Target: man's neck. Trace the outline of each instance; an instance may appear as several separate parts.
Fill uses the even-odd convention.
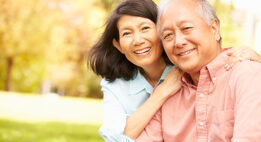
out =
[[[193,85],[197,86],[198,84],[200,73],[201,72],[198,72],[194,74],[190,74],[193,84]]]
[[[199,79],[200,75],[200,70],[209,64],[219,56],[222,52],[222,51],[221,47],[217,48],[219,49],[219,52],[216,53],[219,53],[215,55],[205,66],[201,67],[201,69],[197,72],[193,73],[189,73],[190,76],[192,80],[193,84],[193,85],[197,86],[198,84]]]

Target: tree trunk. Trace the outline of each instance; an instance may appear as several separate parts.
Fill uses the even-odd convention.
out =
[[[12,57],[8,57],[7,60],[6,66],[7,65],[6,71],[5,86],[5,91],[10,91],[10,87],[11,73],[13,65],[13,58]]]

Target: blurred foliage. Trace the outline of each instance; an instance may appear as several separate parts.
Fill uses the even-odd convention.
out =
[[[96,76],[86,65],[86,54],[90,48],[101,34],[104,28],[103,26],[106,18],[120,0],[78,0],[74,1],[68,0],[0,0],[0,78],[0,89],[3,90],[38,93],[44,89],[44,84],[49,84],[52,91],[62,94],[72,96],[91,97],[102,98],[99,83],[101,78]],[[220,0],[212,0],[213,7],[214,6],[221,21],[221,31],[223,39],[223,47],[227,47],[233,45],[238,46],[241,33],[241,28],[233,23],[232,16],[234,9],[232,5],[222,3]],[[153,0],[157,3],[161,0]]]
[[[9,90],[9,86],[14,84],[20,86],[22,82],[19,82],[24,79],[23,76],[29,77],[27,74],[29,69],[30,69],[28,60],[37,60],[41,58],[41,54],[45,55],[44,48],[46,45],[46,41],[48,29],[48,25],[44,26],[46,22],[40,17],[44,16],[41,10],[40,6],[43,5],[40,1],[34,1],[30,3],[27,1],[20,1],[25,4],[22,5],[18,2],[14,0],[1,0],[0,12],[5,14],[1,14],[0,19],[0,41],[1,55],[3,59],[3,64],[0,65],[5,65],[6,74],[4,75],[5,85],[5,89]],[[18,80],[18,85],[15,81],[10,84],[10,80]],[[39,80],[41,79],[41,76],[34,76]],[[20,65],[23,65],[22,70],[20,67],[14,65]],[[11,74],[12,70],[13,72],[12,77]],[[27,83],[32,83],[31,81]]]
[[[122,0],[98,0],[97,3],[101,5],[107,12],[111,12],[116,5],[121,1],[124,1]]]
[[[243,45],[242,44],[244,39],[242,39],[241,35],[243,34],[243,30],[241,26],[237,24],[233,21],[233,15],[235,11],[235,9],[231,0],[231,3],[225,3],[220,0],[212,0],[212,4],[220,20],[220,25],[222,40],[222,47],[224,48],[229,47],[233,47],[238,48]]]
[[[89,84],[99,85],[96,76],[87,69],[85,56],[89,47],[99,34],[106,14],[103,9],[94,4],[95,0],[80,0],[76,1],[64,0],[0,0],[0,52],[0,89],[4,89],[9,91],[30,92],[40,92],[42,84],[46,82],[52,85],[52,90],[61,90],[65,95],[78,96],[88,96],[89,94],[93,97],[97,97],[101,96],[100,88],[94,87],[88,88]]]

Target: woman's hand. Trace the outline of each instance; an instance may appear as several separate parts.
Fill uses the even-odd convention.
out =
[[[164,97],[168,97],[176,93],[181,87],[181,77],[183,73],[179,68],[175,67],[173,67],[169,73],[167,75],[164,80],[154,91],[159,91],[163,93],[159,93]],[[153,92],[152,94],[154,94]]]
[[[177,68],[172,68],[171,70],[160,85],[156,87],[151,95],[142,106],[135,111],[132,115],[127,118],[126,126],[125,127],[124,134],[129,137],[134,139],[138,137],[145,127],[150,121],[154,115],[159,109],[162,105],[169,97],[170,96],[176,93],[181,87],[181,79],[182,72]]]
[[[232,68],[233,64],[234,64],[239,61],[240,62],[244,60],[249,60],[254,61],[261,62],[261,55],[257,53],[257,52],[250,48],[242,47],[244,48],[241,48],[237,50],[228,50],[230,51],[226,54],[231,57],[228,60],[226,66],[225,64],[225,69],[228,70],[230,70]]]

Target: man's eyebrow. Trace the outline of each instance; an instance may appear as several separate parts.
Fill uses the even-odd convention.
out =
[[[185,23],[191,23],[191,21],[189,20],[183,20],[179,21],[177,25],[179,26]]]
[[[170,28],[165,26],[161,31],[160,29],[160,33],[161,35],[164,31],[169,30],[170,30]]]
[[[177,25],[179,26],[186,23],[191,23],[191,21],[189,20],[182,20],[178,22]],[[171,28],[165,26],[161,31],[160,29],[160,34],[164,33],[163,32],[167,30],[171,30]]]

